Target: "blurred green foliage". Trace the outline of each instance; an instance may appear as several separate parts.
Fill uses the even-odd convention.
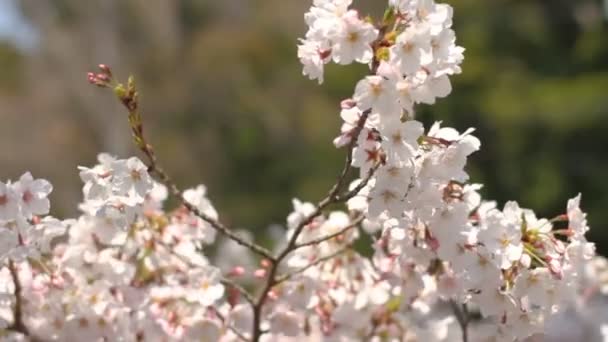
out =
[[[165,14],[177,28],[174,38],[151,39],[153,25],[141,14],[160,2],[129,1],[117,4],[117,34],[123,41],[119,69],[135,71],[140,80],[150,140],[157,142],[158,155],[182,187],[202,182],[209,186],[210,196],[228,224],[261,232],[270,223],[282,223],[291,208],[291,197],[314,201],[322,197],[333,183],[343,161],[343,153],[330,143],[339,130],[339,101],[352,95],[354,84],[366,71],[364,66],[329,67],[322,87],[302,77],[296,54],[296,39],[304,34],[303,14],[310,1],[232,1],[176,1],[174,12]],[[475,126],[483,148],[469,160],[472,181],[486,184],[482,194],[502,204],[511,198],[549,218],[564,212],[566,200],[581,191],[592,227],[592,238],[606,255],[608,251],[608,209],[608,154],[608,26],[599,0],[454,0],[454,27],[460,44],[466,48],[463,74],[453,77],[453,94],[432,107],[420,106],[417,116],[428,125],[437,119],[460,130]],[[90,30],[105,30],[79,18],[87,13],[80,1],[61,0],[55,3],[61,15],[56,24],[77,35],[84,26]],[[381,14],[385,1],[360,1],[364,14]],[[108,148],[99,140],[95,146],[80,152],[80,163],[92,163],[95,151]],[[104,61],[106,49],[96,50],[83,57],[89,65]],[[34,24],[41,22],[32,6],[23,6]],[[0,47],[0,61],[13,58]],[[40,50],[35,57],[49,61]],[[72,104],[72,111],[87,110]],[[85,54],[82,50],[72,50],[69,54]]]

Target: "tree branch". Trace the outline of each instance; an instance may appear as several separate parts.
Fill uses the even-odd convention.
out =
[[[311,240],[301,243],[295,245],[293,249],[294,250],[308,246],[320,244],[321,243],[330,240],[343,234],[360,224],[364,218],[363,214],[355,219],[352,223],[338,231],[334,233],[324,236]]]
[[[228,329],[234,333],[239,339],[245,342],[249,342],[249,340],[241,333],[234,327],[230,325],[227,319],[216,309],[212,306],[210,307],[209,307],[222,322],[223,323],[224,323],[227,328]]]
[[[321,214],[329,205],[350,199],[363,189],[372,177],[379,164],[371,169],[367,177],[356,187],[344,195],[338,196],[344,186],[348,175],[352,167],[352,153],[357,143],[358,138],[371,112],[371,109],[365,110],[361,115],[356,125],[350,132],[351,139],[348,145],[344,166],[329,194],[316,205],[315,210],[298,224],[287,244],[279,254],[275,257],[265,248],[243,239],[216,220],[210,217],[184,199],[183,194],[165,171],[158,164],[156,155],[152,147],[144,138],[142,118],[139,112],[138,94],[133,79],[129,78],[127,86],[114,82],[110,69],[104,65],[100,65],[101,73],[97,74],[89,73],[89,82],[101,87],[112,88],[122,104],[128,111],[128,117],[134,140],[137,146],[147,158],[148,171],[157,175],[161,182],[167,186],[172,194],[180,199],[181,203],[194,214],[209,224],[222,234],[270,261],[266,282],[259,296],[252,303],[253,315],[253,321],[252,341],[258,342],[263,332],[261,328],[261,318],[262,310],[271,289],[281,279],[286,279],[291,276],[288,274],[277,278],[277,273],[281,263],[297,246],[297,240],[305,227]],[[378,36],[372,44],[374,55],[384,38],[387,28],[383,23],[379,30]],[[374,57],[371,66],[371,75],[376,74],[381,61]],[[322,258],[307,266],[308,268],[333,256],[334,255]],[[306,268],[298,271],[303,272]]]
[[[451,300],[450,305],[459,324],[461,329],[462,337],[462,342],[468,342],[468,326],[470,319],[467,305],[464,303],[460,305],[453,300]]]
[[[12,279],[14,285],[14,289],[15,303],[13,313],[13,322],[7,329],[20,333],[26,336],[30,336],[29,330],[26,326],[23,321],[23,314],[22,309],[23,305],[22,298],[22,286],[18,275],[18,271],[15,264],[13,260],[9,260],[9,264],[8,266]]]
[[[221,283],[226,286],[231,287],[237,290],[245,299],[249,304],[254,305],[255,301],[253,297],[245,288],[233,281],[229,279],[224,277],[223,279],[222,277]]]
[[[350,250],[352,246],[348,245],[333,253],[317,259],[311,263],[301,268],[291,272],[282,275],[276,278],[275,285],[276,285],[288,280],[294,276],[302,273],[309,269],[322,263],[330,260]]]
[[[143,127],[142,117],[139,111],[139,99],[134,80],[130,77],[126,87],[122,84],[115,82],[109,67],[100,64],[101,73],[97,74],[89,73],[89,82],[98,86],[106,88],[112,88],[115,94],[128,112],[128,119],[135,144],[146,157],[147,161],[148,171],[152,174],[156,174],[160,181],[168,187],[171,194],[178,198],[183,206],[187,208],[189,211],[203,220],[220,233],[264,258],[273,259],[271,252],[263,247],[248,241],[239,236],[220,222],[204,213],[185,199],[182,192],[171,178],[158,163],[157,157],[151,144],[149,144],[145,138]]]
[[[359,194],[360,191],[367,186],[367,185],[376,172],[382,164],[383,163],[376,163],[368,172],[367,176],[357,184],[358,185],[345,194],[336,198],[337,203],[338,202],[344,202],[349,200]]]
[[[371,111],[366,111],[360,117],[357,125],[353,130],[353,135],[351,141],[348,146],[346,161],[336,183],[330,190],[328,195],[316,205],[315,210],[299,223],[296,227],[288,243],[275,259],[269,259],[273,261],[268,274],[266,283],[253,307],[254,316],[252,341],[258,342],[262,333],[260,325],[261,321],[262,309],[270,291],[276,283],[276,277],[280,264],[287,255],[294,250],[297,240],[304,228],[312,222],[317,217],[322,214],[323,210],[331,204],[337,203],[338,194],[345,181],[352,164],[352,151],[356,144],[358,136],[362,130]]]
[[[304,228],[312,222],[317,217],[322,214],[323,210],[330,205],[339,202],[339,193],[344,185],[348,174],[352,166],[352,153],[357,143],[358,138],[365,125],[369,115],[371,114],[371,108],[362,113],[356,125],[350,133],[351,139],[348,145],[344,166],[335,184],[331,189],[326,197],[317,204],[314,211],[303,220],[295,229],[290,239],[285,247],[273,261],[268,274],[266,284],[262,290],[253,308],[254,317],[253,328],[252,341],[258,342],[262,334],[261,323],[262,309],[272,287],[277,284],[277,274],[280,264],[287,255],[294,250],[297,240]],[[373,51],[375,56],[381,42],[384,38],[387,28],[386,26],[382,25],[379,30],[378,36],[372,44]],[[370,74],[375,75],[381,62],[375,57],[373,58]],[[370,174],[369,178],[373,177]]]

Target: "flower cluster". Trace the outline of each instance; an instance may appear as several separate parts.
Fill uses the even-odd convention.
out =
[[[392,296],[415,307],[425,300],[425,307],[432,307],[437,299],[475,306],[488,324],[488,337],[510,341],[542,332],[544,320],[557,312],[563,300],[577,291],[576,280],[583,263],[593,257],[594,247],[583,238],[588,226],[578,206],[581,197],[569,200],[567,214],[553,220],[537,219],[532,210],[520,209],[516,202],[509,202],[501,212],[493,203],[483,202],[478,192],[482,185],[466,184],[468,176],[464,169],[468,156],[481,147],[471,128],[463,133],[436,123],[425,133],[422,124],[414,119],[414,106],[419,103],[432,104],[452,91],[448,75],[459,73],[463,49],[455,45],[451,6],[424,0],[392,1],[375,40],[352,41],[360,46],[351,51],[365,51],[360,45],[373,49],[373,59],[353,58],[358,62],[370,64],[371,74],[357,83],[352,99],[343,101],[341,117],[344,121],[341,134],[334,142],[338,146],[352,146],[352,166],[360,169],[361,178],[350,186],[361,191],[347,203],[350,211],[363,213],[368,230],[378,231],[373,262],[382,275],[369,274],[382,287],[392,294],[382,296],[387,300]],[[306,17],[310,29],[299,51],[313,45],[318,47],[318,56],[332,56],[335,61],[340,62],[342,50],[334,48],[339,36],[326,34],[319,37],[318,32],[337,32],[354,10],[346,10],[351,1],[317,1]],[[322,80],[322,64],[301,56],[305,74]],[[567,229],[554,229],[554,223],[567,222]],[[361,20],[357,32],[364,31],[365,21]],[[428,293],[435,293],[433,300],[428,302]],[[368,319],[366,327],[373,327],[373,320]],[[359,337],[370,336],[367,328]]]
[[[84,214],[77,219],[62,224],[70,227],[63,241],[56,242],[51,250],[38,247],[36,251],[46,253],[33,263],[15,257],[20,250],[29,246],[29,235],[24,239],[23,246],[16,246],[4,256],[19,262],[16,268],[21,294],[20,313],[23,317],[7,317],[4,325],[9,327],[19,318],[33,336],[64,341],[84,338],[127,341],[150,340],[165,336],[164,340],[173,339],[199,340],[203,337],[218,336],[223,323],[215,311],[221,308],[214,305],[224,296],[224,287],[221,283],[222,275],[219,269],[211,265],[201,250],[215,241],[215,231],[199,218],[183,208],[170,212],[164,212],[163,202],[167,196],[166,188],[152,180],[145,165],[137,158],[122,160],[103,154],[99,156],[99,164],[92,168],[81,168],[81,177],[85,183],[83,190],[86,200],[80,205]],[[49,209],[46,196],[50,191],[50,183],[41,180],[33,181],[28,173],[19,182],[5,187],[5,195],[12,200],[22,198],[25,203],[16,201],[14,213],[21,215],[41,214]],[[217,217],[215,210],[207,199],[205,186],[185,191],[187,200],[204,212]],[[57,229],[52,230],[48,219],[41,219],[36,227],[46,227],[45,237],[58,235]],[[12,284],[9,274],[3,273],[3,284]],[[9,298],[16,286],[7,286],[4,292]],[[62,221],[54,225],[61,227]],[[16,305],[14,297],[11,304]]]
[[[79,167],[84,197],[79,218],[60,221],[49,216],[51,184],[25,173],[17,182],[0,183],[0,340],[191,341],[450,341],[515,341],[553,336],[547,331],[598,293],[608,294],[608,261],[594,256],[594,246],[584,238],[589,228],[578,196],[569,201],[564,212],[551,219],[540,219],[531,211],[509,201],[501,211],[494,202],[481,200],[481,184],[468,183],[467,158],[482,146],[471,128],[462,132],[436,123],[427,129],[415,117],[415,105],[434,103],[451,92],[450,76],[459,73],[464,49],[455,45],[451,6],[428,0],[391,0],[381,21],[375,22],[350,8],[352,0],[316,0],[304,17],[309,29],[297,50],[305,75],[322,83],[325,63],[368,64],[370,72],[355,85],[353,97],[341,103],[342,130],[333,143],[348,150],[344,169],[327,196],[316,204],[295,200],[285,228],[269,228],[274,251],[256,244],[252,236],[223,226],[203,184],[181,192],[159,165],[151,145],[145,139],[135,83],[131,78],[126,87],[115,81],[109,67],[101,65],[99,74],[89,73],[89,82],[103,88],[111,88],[128,111],[133,138],[146,159],[119,159],[103,153],[94,167]],[[164,202],[172,193],[180,204],[170,209]],[[360,176],[348,186],[347,175],[356,168]]]
[[[22,260],[39,257],[41,253],[47,253],[51,242],[54,238],[62,235],[65,231],[66,227],[64,223],[49,216],[41,217],[48,214],[50,209],[50,203],[48,196],[52,191],[52,186],[48,181],[41,179],[34,179],[29,172],[22,175],[18,181],[13,183],[9,181],[6,183],[0,182],[0,262],[5,262],[9,259],[14,260]]]

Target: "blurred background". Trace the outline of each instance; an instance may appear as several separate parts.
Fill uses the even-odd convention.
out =
[[[296,53],[297,38],[304,34],[303,14],[312,1],[286,0],[126,0],[81,1],[0,0],[0,179],[17,178],[24,170],[31,170],[35,176],[49,179],[55,185],[52,201],[54,215],[61,217],[75,214],[81,194],[77,165],[95,165],[97,152],[105,151],[124,158],[137,152],[132,148],[126,116],[111,94],[86,84],[86,72],[103,62],[124,78],[132,71],[139,82],[148,137],[155,145],[161,162],[181,187],[205,183],[223,221],[232,226],[257,231],[272,223],[282,223],[291,208],[291,197],[314,201],[324,196],[340,169],[344,154],[330,143],[339,130],[339,100],[351,96],[356,82],[365,72],[365,66],[329,67],[322,87],[302,76]],[[608,252],[608,5],[598,0],[452,0],[458,43],[466,48],[463,74],[453,77],[454,92],[434,106],[419,107],[418,117],[428,125],[437,119],[460,130],[475,126],[483,148],[470,159],[469,168],[473,181],[485,184],[483,195],[502,204],[511,198],[549,218],[564,212],[567,199],[581,192],[592,228],[591,238],[605,256]],[[379,15],[386,1],[360,0],[358,6],[366,14]]]

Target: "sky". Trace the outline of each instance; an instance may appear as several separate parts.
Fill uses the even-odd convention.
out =
[[[21,49],[27,50],[33,48],[36,44],[37,36],[33,27],[29,25],[25,19],[21,14],[17,5],[17,0],[0,0],[0,40],[4,41],[8,41],[14,44]]]

